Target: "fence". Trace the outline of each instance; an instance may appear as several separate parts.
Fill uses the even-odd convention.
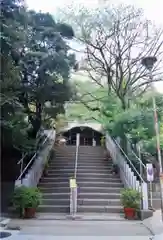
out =
[[[120,146],[117,140],[113,141],[109,135],[107,133],[106,135],[106,147],[112,157],[113,163],[118,165],[120,172],[120,177],[125,187],[131,188],[139,191],[142,195],[142,208],[145,210],[149,209],[148,208],[148,189],[147,184],[134,166],[133,164],[127,156],[123,151]],[[135,176],[135,174],[136,172],[137,176]],[[138,180],[137,178],[138,176]]]
[[[53,130],[46,130],[47,136],[42,145],[40,152],[36,152],[30,160],[29,162],[24,169],[21,169],[21,171],[20,175],[16,181],[14,186],[18,186],[23,185],[29,187],[36,187],[42,175],[42,172],[46,161],[50,153],[55,141],[55,131]],[[29,165],[30,166],[32,162],[34,162],[33,163],[32,167],[28,170]],[[23,161],[23,157],[19,162],[19,164]],[[44,145],[44,149],[43,147]],[[45,144],[46,143],[48,144]]]

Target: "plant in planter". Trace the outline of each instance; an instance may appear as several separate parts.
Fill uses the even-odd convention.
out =
[[[41,193],[38,188],[30,188],[22,186],[16,189],[14,195],[17,196],[13,198],[14,207],[15,206],[17,206],[17,208],[21,209],[21,216],[23,216],[26,218],[31,218],[35,217],[36,210],[39,205],[41,202]]]
[[[40,205],[41,201],[41,193],[39,189],[37,188],[26,188],[24,201],[24,217],[27,218],[31,218],[35,217],[36,210],[39,205]]]
[[[134,219],[136,215],[136,213],[140,206],[140,201],[141,197],[140,193],[136,190],[131,189],[129,188],[125,188],[127,189],[123,189],[121,193],[121,200],[122,204],[124,207],[125,218],[130,219]]]

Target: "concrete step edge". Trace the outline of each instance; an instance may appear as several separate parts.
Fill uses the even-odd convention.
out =
[[[81,181],[79,182],[78,180],[77,185],[84,184],[93,185],[91,184],[96,185],[96,184],[99,185],[97,184],[110,185],[124,185],[120,182],[121,183],[117,182],[89,182]],[[50,185],[54,184],[55,185],[59,185],[60,183],[60,185],[68,183],[69,185],[69,182],[59,182],[61,183],[55,182],[41,182],[40,185],[48,185],[48,184]]]
[[[96,182],[100,181],[100,183],[103,179],[103,181],[107,178],[89,178],[89,176],[87,177],[79,177],[78,175],[77,181],[80,181],[84,179],[87,181],[87,180],[90,181],[90,180],[92,181],[96,180]],[[49,181],[49,183],[51,183],[57,180],[63,180],[62,183],[63,181],[68,182],[64,180],[67,180],[67,177],[63,178],[64,177],[58,177],[54,179],[55,178],[49,177],[49,178],[47,177],[45,178],[43,178],[41,182],[43,182],[43,180]],[[118,179],[109,177],[107,179],[107,183],[108,181],[111,182],[118,182],[122,183],[120,179],[116,178]]]
[[[107,201],[112,202],[120,202],[120,199],[108,199],[110,198],[106,199],[102,199],[104,198],[98,199],[100,198],[95,199],[87,198],[89,199],[85,198],[84,199],[80,197],[79,196],[77,200],[79,201],[83,201],[86,202],[84,201],[91,202],[109,202]],[[43,198],[43,201],[56,201],[56,202],[60,201],[69,202],[70,200],[71,199],[63,198],[56,199],[50,198],[45,198],[47,199]]]

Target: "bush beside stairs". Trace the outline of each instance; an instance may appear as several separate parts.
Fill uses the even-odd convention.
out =
[[[122,213],[122,207],[120,201],[120,192],[123,186],[119,177],[114,175],[111,171],[112,165],[111,159],[107,159],[104,155],[104,149],[99,146],[94,147],[90,146],[79,146],[79,154],[77,174],[78,194],[78,213],[96,213],[94,214],[103,213]],[[62,213],[69,214],[70,193],[69,184],[69,179],[74,175],[75,157],[76,146],[61,146],[55,148],[55,157],[51,159],[48,167],[48,175],[42,178],[40,182],[39,187],[43,194],[43,200],[42,204],[39,208],[38,211],[46,214],[51,213]]]

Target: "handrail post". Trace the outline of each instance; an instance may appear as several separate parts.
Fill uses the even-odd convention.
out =
[[[80,142],[80,136],[79,132],[76,136],[76,150],[75,163],[74,176],[75,180],[76,178],[77,172],[78,158],[78,153]]]
[[[22,159],[20,165],[21,163],[20,170],[20,175],[22,175],[24,162],[24,158],[25,154],[23,153]],[[20,179],[21,181],[21,185],[22,183],[22,178]]]
[[[73,217],[71,218],[75,218],[76,217],[77,207],[77,187],[76,180],[75,178],[71,178],[69,182],[70,186],[70,215]]]
[[[110,151],[112,158],[116,158],[117,163],[120,169],[120,173],[121,179],[123,182],[125,186],[130,187],[134,189],[139,189],[140,192],[141,190],[142,198],[142,209],[144,210],[148,210],[148,191],[147,184],[144,180],[142,174],[142,170],[143,166],[146,170],[146,166],[142,163],[141,158],[140,158],[136,156],[137,160],[139,161],[140,167],[140,174],[137,170],[132,162],[128,157],[119,144],[115,139],[113,141],[109,136],[107,133],[106,138],[106,146],[109,151]],[[134,170],[137,175],[138,175],[139,179],[139,181],[138,182],[134,176]],[[113,159],[113,162],[115,162],[115,159]],[[120,160],[119,162],[119,158],[121,158]],[[118,162],[117,160],[118,158]]]
[[[77,211],[77,185],[76,180],[77,172],[78,158],[78,154],[80,142],[80,136],[79,132],[76,136],[76,150],[75,159],[74,174],[74,178],[71,178],[70,181],[70,215],[71,215],[73,219],[75,219]]]
[[[20,169],[21,172],[19,176],[16,181],[16,185],[19,183],[17,182],[21,182],[21,185],[23,180],[22,177],[25,173],[29,166],[34,160],[37,155],[37,149],[35,153],[36,154],[34,154],[28,163],[24,168],[23,170],[23,162],[26,155],[27,157],[27,153],[24,154],[24,155],[18,163],[19,164],[21,164]],[[49,140],[53,133],[54,132],[49,132],[51,133],[48,133],[43,143],[42,144],[43,147],[48,140]]]

